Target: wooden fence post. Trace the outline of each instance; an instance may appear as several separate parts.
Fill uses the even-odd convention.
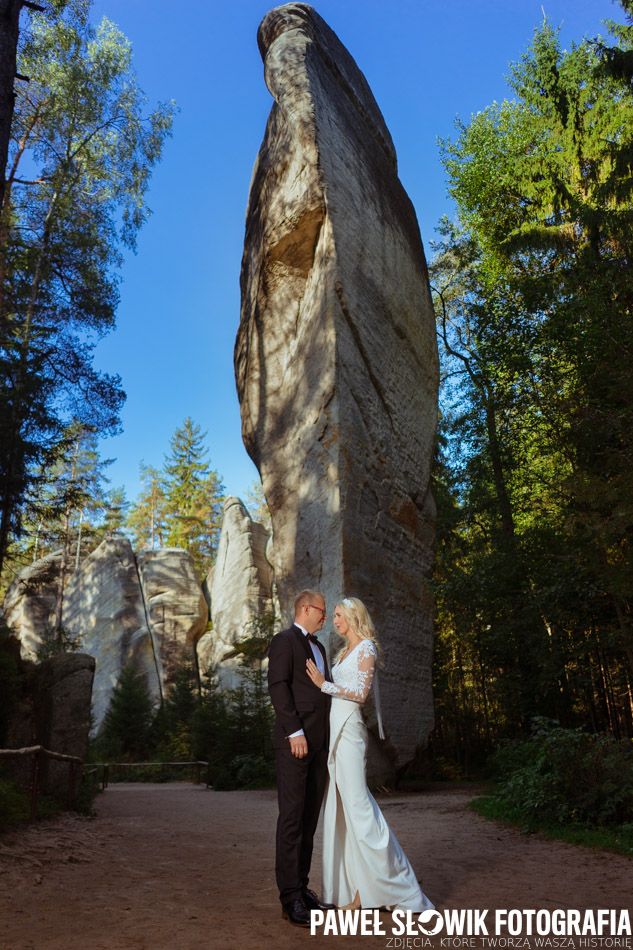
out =
[[[39,775],[39,750],[33,754],[33,759],[34,763],[31,796],[31,803],[29,820],[33,821],[35,817]]]
[[[73,795],[74,773],[74,762],[70,760],[69,767],[69,774],[68,797],[68,806],[69,810],[72,809]]]

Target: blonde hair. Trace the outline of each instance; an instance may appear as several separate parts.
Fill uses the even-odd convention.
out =
[[[375,633],[375,629],[369,613],[362,601],[355,597],[345,597],[335,605],[335,609],[340,609],[351,631],[362,640],[370,640],[375,646],[380,660],[382,652]],[[337,653],[334,661],[335,663],[348,647],[344,646]]]

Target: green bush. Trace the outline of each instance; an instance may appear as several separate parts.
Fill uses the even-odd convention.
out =
[[[588,734],[579,729],[563,729],[554,721],[539,717],[533,720],[533,733],[528,741],[510,743],[495,754],[494,763],[499,775],[499,783],[494,799],[507,810],[520,813],[529,828],[544,823],[575,824],[590,828],[624,826],[633,822],[633,741],[617,740],[605,735]]]
[[[235,778],[235,787],[244,789],[259,788],[275,784],[275,764],[261,756],[246,754],[237,756],[231,761],[229,767]]]
[[[27,818],[29,814],[29,801],[27,796],[21,791],[13,780],[5,776],[0,776],[0,829],[2,829],[11,822],[23,820]]]
[[[92,816],[96,814],[94,806],[95,799],[101,792],[100,777],[99,773],[83,774],[78,794],[73,802],[73,809],[82,814]]]
[[[31,796],[30,788],[22,789],[12,778],[5,774],[0,774],[0,832],[13,823],[26,821],[30,818]],[[36,798],[36,818],[50,818],[56,816],[64,810],[64,805],[54,796],[40,792]]]
[[[142,761],[149,755],[151,725],[154,717],[153,704],[144,675],[128,664],[121,672],[119,680],[113,691],[100,737],[103,748],[108,757]]]

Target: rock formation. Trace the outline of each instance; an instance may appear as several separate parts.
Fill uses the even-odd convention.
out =
[[[235,653],[235,644],[256,634],[256,622],[272,613],[272,567],[266,558],[266,546],[270,536],[264,526],[252,520],[246,508],[239,498],[230,497],[225,500],[223,521],[215,564],[207,577],[206,586],[211,607],[213,630],[198,643],[199,668],[204,672],[211,666],[215,668],[218,684],[223,689],[235,687],[239,681],[239,658]]]
[[[4,602],[5,623],[20,641],[22,657],[33,661],[37,660],[37,651],[42,645],[42,635],[45,630],[53,626],[59,586],[60,553],[52,553],[36,561],[22,570],[8,588]]]
[[[147,616],[163,669],[164,681],[169,683],[175,669],[185,660],[193,657],[195,645],[206,630],[209,616],[208,606],[195,572],[193,560],[187,551],[177,548],[163,548],[139,552],[136,557]]]
[[[97,731],[102,722],[108,707],[112,691],[118,681],[122,669],[128,664],[144,674],[151,696],[158,702],[162,692],[162,665],[157,642],[147,620],[136,561],[129,540],[123,537],[115,537],[106,540],[82,562],[79,571],[71,577],[64,594],[63,626],[70,635],[80,638],[82,650],[97,659],[93,692],[93,710]]]
[[[306,585],[323,589],[330,609],[343,594],[359,595],[371,610],[385,652],[380,691],[388,742],[371,752],[374,775],[390,776],[410,759],[431,730],[432,599],[428,587],[433,558],[434,506],[428,489],[437,413],[438,363],[434,319],[424,255],[414,209],[399,180],[393,143],[367,82],[346,49],[322,19],[307,4],[293,3],[272,10],[260,24],[258,40],[273,105],[251,183],[241,280],[242,312],[234,355],[245,445],[261,474],[273,525],[275,574],[285,622],[291,616],[293,593]]]
[[[85,759],[91,720],[91,700],[93,680],[95,669],[95,659],[91,656],[79,653],[54,656],[35,667],[36,692],[37,742],[50,750]],[[42,787],[61,797],[67,796],[69,776],[69,763],[42,757],[41,762],[41,775]],[[81,770],[75,766],[73,773],[73,794],[77,794],[81,783]]]
[[[15,749],[38,745],[55,752],[85,758],[90,725],[92,685],[95,667],[95,658],[79,653],[59,655],[38,664],[21,658],[19,643],[15,638],[1,638],[0,651],[6,657],[9,652],[14,652],[13,665],[17,675],[18,688],[10,697],[7,720],[0,741],[4,747]],[[41,756],[39,764],[39,783],[41,790],[57,795],[66,802],[69,782],[69,764]],[[33,765],[30,756],[3,759],[3,765],[21,785],[28,787],[32,781]],[[78,794],[81,779],[81,770],[75,766],[73,773],[73,793]]]
[[[181,549],[171,548],[134,553],[127,537],[114,537],[106,540],[82,561],[79,570],[70,576],[64,594],[62,624],[67,634],[79,641],[82,650],[96,659],[93,698],[95,730],[101,726],[121,670],[129,663],[144,674],[151,694],[157,703],[174,670],[186,657],[195,657],[195,643],[207,628],[208,609],[189,553]],[[12,584],[5,601],[6,624],[21,643],[22,657],[34,660],[42,631],[54,622],[60,555],[49,555],[23,570]]]

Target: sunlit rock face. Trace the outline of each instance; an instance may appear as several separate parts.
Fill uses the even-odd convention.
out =
[[[235,688],[240,682],[240,657],[235,648],[242,641],[265,632],[265,624],[273,609],[273,579],[271,566],[267,559],[266,550],[269,534],[263,525],[253,521],[245,506],[239,498],[229,497],[224,502],[224,515],[215,563],[206,580],[206,587],[210,602],[213,629],[198,644],[199,665],[202,672],[213,667],[219,688]]]
[[[20,571],[7,589],[4,604],[4,621],[20,642],[20,649],[22,658],[35,661],[42,646],[45,632],[53,627],[55,618],[55,611],[59,590],[59,573],[61,562],[61,552],[55,552],[37,560]]]
[[[103,541],[83,562],[66,587],[63,609],[63,626],[69,634],[79,640],[82,651],[95,658],[96,664],[93,688],[93,715],[97,732],[103,722],[113,690],[118,682],[121,671],[128,664],[143,673],[151,695],[156,703],[161,699],[163,675],[162,664],[157,641],[148,625],[135,557],[128,539],[122,536]]]
[[[323,589],[329,611],[344,593],[361,597],[371,612],[385,652],[380,688],[388,742],[372,749],[369,774],[391,778],[426,739],[433,723],[431,686],[432,602],[427,585],[433,560],[434,508],[428,488],[437,414],[438,358],[426,264],[415,213],[398,177],[392,139],[366,80],[343,45],[311,6],[295,2],[270,11],[260,25],[258,39],[273,105],[251,183],[241,280],[243,309],[234,354],[244,442],[260,472],[272,518],[275,573],[284,622],[291,619],[293,594],[306,585]]]
[[[196,644],[206,631],[209,617],[208,607],[195,571],[194,561],[188,551],[178,548],[164,548],[138,552],[136,558],[143,597],[154,640],[161,662],[164,682],[168,684],[176,670],[185,662],[193,662]]]
[[[165,693],[173,673],[185,662],[195,663],[195,644],[207,629],[208,609],[190,554],[183,549],[167,548],[134,553],[128,538],[117,536],[105,540],[79,564],[79,568],[69,575],[63,597],[62,623],[65,633],[96,661],[93,689],[94,729],[98,731],[103,722],[114,689],[125,666],[130,665],[144,675],[151,696],[157,705]],[[7,625],[19,641],[22,657],[35,660],[46,630],[52,628],[59,589],[60,553],[46,556],[21,571],[7,592],[4,605]]]

